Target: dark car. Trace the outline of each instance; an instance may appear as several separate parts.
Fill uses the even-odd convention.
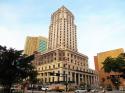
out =
[[[112,88],[107,88],[107,91],[112,91]]]

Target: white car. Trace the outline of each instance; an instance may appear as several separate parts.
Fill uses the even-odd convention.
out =
[[[87,93],[87,90],[83,89],[79,89],[74,91],[76,92],[74,93]]]
[[[47,87],[42,87],[41,89],[44,91],[50,89]]]
[[[94,89],[92,89],[91,92],[94,93],[98,92],[98,90]]]

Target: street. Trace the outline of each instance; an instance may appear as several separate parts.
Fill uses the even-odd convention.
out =
[[[73,92],[57,92],[53,91],[51,92],[39,91],[33,91],[33,92],[30,90],[28,90],[28,93],[76,93],[72,91]],[[106,91],[105,93],[125,93],[125,91],[119,91],[116,90],[112,91]],[[99,91],[101,92],[94,92],[97,93],[102,93],[104,92]],[[93,93],[91,92],[86,92],[89,93]]]

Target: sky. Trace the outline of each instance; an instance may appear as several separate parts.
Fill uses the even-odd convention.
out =
[[[115,49],[120,48],[125,48],[125,0],[0,0],[0,45],[14,48],[20,50],[24,49],[25,42],[26,38],[26,36],[38,36],[42,35],[43,36],[48,37],[49,27],[51,19],[51,14],[57,10],[59,8],[64,5],[66,7],[74,14],[75,18],[75,23],[77,26],[77,35],[78,51],[88,56],[89,58],[88,63],[89,61],[89,67],[93,69],[94,69],[94,61],[93,56],[97,55],[97,53]]]

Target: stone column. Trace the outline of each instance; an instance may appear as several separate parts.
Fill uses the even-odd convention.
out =
[[[87,85],[87,75],[85,75],[85,82]]]
[[[83,73],[83,81],[85,84],[85,75]]]
[[[91,79],[90,75],[88,75],[88,83],[90,86],[90,79]]]
[[[74,75],[75,83],[76,85],[76,73],[74,71]]]
[[[64,68],[60,68],[60,74],[61,76],[59,80],[62,81],[63,81],[63,69]],[[60,66],[62,67],[63,66],[63,63],[61,63]],[[61,66],[61,65],[62,65],[62,66]]]
[[[95,87],[96,87],[98,82],[96,82],[96,76],[94,74],[93,80],[94,78],[94,82],[93,82]]]
[[[92,76],[90,74],[90,85],[94,85],[92,83]]]
[[[78,86],[80,83],[80,73],[78,73]]]

